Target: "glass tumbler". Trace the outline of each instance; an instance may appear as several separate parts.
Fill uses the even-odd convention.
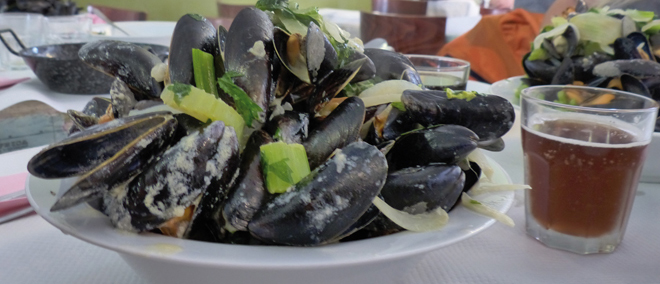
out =
[[[658,108],[656,101],[636,94],[608,89],[572,86],[539,86],[523,89],[521,99],[521,110],[522,144],[524,157],[525,181],[532,188],[525,191],[526,228],[527,234],[549,247],[581,254],[613,252],[622,240],[633,203],[647,148],[653,134]]]
[[[45,31],[46,25],[45,18],[42,14],[28,13],[0,13],[0,30],[9,29],[13,30],[25,47],[39,46],[45,44]],[[4,44],[0,44],[0,69],[5,70],[23,70],[28,68],[22,59],[18,56],[11,54]],[[22,49],[18,42],[8,33],[3,33],[3,37],[8,45],[10,45],[14,50],[18,51]]]
[[[434,90],[444,90],[445,88],[449,88],[453,90],[465,90],[470,71],[470,64],[468,61],[447,57],[428,55],[423,55],[410,54],[405,55],[411,62],[419,74],[423,84],[426,88]]]

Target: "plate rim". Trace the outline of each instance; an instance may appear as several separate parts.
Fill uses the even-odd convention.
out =
[[[406,241],[400,240],[411,234],[413,239],[426,240],[434,240],[448,233],[441,230],[421,233],[405,232],[371,239],[313,247],[260,246],[225,244],[216,244],[209,248],[209,243],[191,240],[180,239],[149,233],[142,233],[140,238],[135,239],[136,234],[118,230],[111,226],[90,222],[103,217],[109,225],[109,219],[96,210],[97,216],[91,219],[83,218],[85,225],[64,224],[62,218],[73,217],[78,219],[80,214],[89,214],[82,210],[93,210],[87,203],[61,212],[52,213],[36,200],[42,198],[34,194],[35,182],[57,183],[61,180],[42,180],[29,174],[26,183],[26,192],[29,202],[38,214],[49,223],[63,232],[85,242],[123,254],[144,257],[161,261],[206,266],[248,269],[306,269],[324,267],[340,267],[384,262],[422,254],[462,241],[484,231],[493,225],[496,221],[476,214],[461,206],[455,209],[464,214],[475,214],[472,218],[484,218],[476,228],[463,228],[464,233],[451,235],[448,239],[425,244],[416,244],[411,248],[405,245]],[[475,199],[502,198],[499,211],[505,213],[511,208],[514,202],[514,191],[478,195]],[[501,183],[511,183],[511,177],[493,158],[487,157]],[[370,254],[359,253],[363,243],[369,241],[369,246],[378,245],[384,246],[382,251],[374,251]],[[229,256],[209,257],[197,254],[199,250],[204,251],[221,252]],[[94,237],[103,231],[92,231],[96,225],[109,233],[109,237],[101,238]],[[175,250],[170,252],[154,250],[153,246],[163,245]],[[51,196],[48,192],[40,194]],[[132,243],[127,245],[124,241]]]

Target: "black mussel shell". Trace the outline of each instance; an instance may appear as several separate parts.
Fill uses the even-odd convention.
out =
[[[400,210],[413,214],[419,214],[431,211],[441,207],[444,211],[449,211],[457,201],[463,191],[465,180],[465,175],[459,166],[455,165],[433,164],[428,166],[406,168],[392,172],[388,174],[387,181],[381,192],[384,201],[394,208]]]
[[[388,164],[390,172],[405,168],[428,165],[434,163],[455,164],[464,159],[473,151],[477,148],[478,136],[470,130],[464,127],[457,125],[442,125],[442,126],[414,131],[403,135],[396,140],[393,146],[387,154]]]
[[[148,114],[140,119],[117,123],[116,127],[108,128],[103,131],[93,132],[95,128],[100,128],[103,124],[92,127],[76,135],[79,139],[60,145],[67,145],[58,151],[50,151],[43,152],[43,156],[58,153],[63,157],[75,155],[83,155],[87,150],[91,151],[100,149],[107,145],[117,146],[121,147],[110,157],[88,171],[75,182],[73,186],[60,197],[51,208],[51,212],[68,208],[81,203],[101,197],[112,188],[129,180],[151,164],[170,144],[177,122],[171,114],[160,114]],[[88,147],[95,144],[100,148]],[[113,120],[105,124],[113,124]],[[39,159],[39,153],[35,158]],[[72,153],[66,151],[77,151]],[[65,167],[64,163],[59,165]]]
[[[377,81],[394,80],[404,80],[412,82],[414,84],[418,85],[423,84],[414,66],[407,57],[397,52],[373,48],[368,48],[364,50],[364,54],[371,59],[371,60],[375,65]]]
[[[310,121],[307,113],[291,111],[285,111],[285,113],[274,117],[266,124],[266,129],[269,134],[277,140],[282,141],[289,144],[294,143],[301,143],[308,138],[308,130]]]
[[[555,85],[562,85],[573,84],[575,76],[575,70],[572,58],[567,57],[563,59],[561,64],[557,70],[557,73],[553,77],[550,84]]]
[[[363,142],[359,141],[350,144],[340,150],[328,161],[314,170],[291,190],[278,196],[263,206],[248,225],[249,232],[255,237],[264,241],[278,244],[308,246],[319,245],[335,240],[361,217],[372,204],[373,199],[377,196],[386,180],[387,172],[387,162],[381,152],[376,147]]]
[[[250,7],[240,11],[234,19],[227,35],[225,57],[225,66],[227,71],[237,72],[244,75],[239,77],[234,78],[234,82],[245,91],[248,95],[262,110],[259,115],[259,122],[265,123],[266,119],[266,115],[272,96],[273,78],[272,80],[273,63],[272,58],[274,53],[273,48],[273,25],[270,19],[266,13],[254,7]]]
[[[220,51],[217,32],[214,26],[209,20],[202,16],[197,14],[186,14],[179,19],[174,29],[170,46],[169,70],[170,80],[173,83],[181,83],[195,85],[193,70],[192,49],[198,49],[215,56],[220,55]]]
[[[102,40],[90,42],[81,47],[78,53],[81,60],[85,63],[102,72],[119,79],[125,83],[132,89],[138,100],[154,98],[159,98],[162,91],[162,85],[151,76],[151,70],[158,64],[162,63],[161,59],[146,49],[135,44],[120,41]]]
[[[234,185],[230,190],[226,201],[223,207],[223,216],[229,226],[236,230],[242,231],[246,231],[249,222],[262,205],[269,200],[272,196],[266,189],[261,165],[260,146],[273,142],[272,138],[265,132],[260,130],[252,133],[242,154],[240,163],[239,174]]]
[[[224,132],[216,147],[217,151],[209,163],[213,165],[211,172],[211,180],[210,184],[203,193],[200,201],[195,210],[190,224],[183,235],[184,238],[212,242],[219,242],[226,237],[224,228],[225,220],[222,215],[223,204],[230,187],[232,186],[231,182],[240,163],[238,138],[231,127],[225,127]]]
[[[342,102],[334,111],[319,124],[311,127],[308,139],[302,143],[306,150],[311,170],[314,169],[325,161],[335,149],[341,148],[355,141],[359,138],[359,133],[364,117],[365,108],[362,100],[356,97],[350,97]]]
[[[368,57],[364,54],[360,52],[352,52],[349,58],[349,61],[355,61],[363,58],[367,58],[366,59],[362,66],[350,83],[355,83],[368,80],[374,78],[376,71],[376,67],[373,61]]]
[[[419,91],[411,90],[405,90],[401,98],[406,110],[414,121],[425,126],[444,124],[454,124],[464,126],[475,132],[480,140],[491,140],[501,137],[512,128],[515,117],[515,113],[512,104],[504,98],[498,96],[477,94],[475,98],[469,99],[448,98],[446,93],[442,91],[423,90]]]

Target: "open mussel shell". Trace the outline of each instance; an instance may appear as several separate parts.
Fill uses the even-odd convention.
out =
[[[314,114],[318,112],[333,98],[338,95],[341,91],[354,77],[358,73],[366,59],[363,58],[349,63],[342,67],[331,72],[314,86],[314,90],[307,100],[307,110],[310,114]]]
[[[289,245],[311,246],[323,244],[334,240],[358,220],[369,208],[385,182],[387,174],[387,163],[382,153],[375,146],[359,141],[350,144],[340,150],[331,158],[304,178],[291,190],[278,196],[263,206],[248,225],[249,232],[255,237],[266,242]]]
[[[388,174],[387,181],[381,192],[384,201],[389,205],[396,209],[404,211],[411,214],[422,214],[440,208],[446,211],[453,207],[463,191],[465,180],[465,175],[461,168],[456,165],[432,164],[426,166],[406,168],[392,172]]]
[[[137,99],[159,98],[162,91],[162,86],[151,75],[151,70],[158,64],[162,63],[161,59],[148,50],[135,44],[120,41],[102,40],[86,43],[78,52],[80,59],[85,63],[96,69],[113,77],[118,78],[129,86],[135,94]]]
[[[468,100],[464,99],[448,98],[446,93],[442,91],[426,90],[405,90],[401,98],[406,110],[410,115],[413,120],[425,126],[444,124],[454,124],[464,126],[476,133],[480,140],[491,140],[501,137],[510,130],[513,125],[515,117],[514,109],[512,105],[507,99],[494,95],[486,95],[478,94],[473,98]]]
[[[405,80],[417,85],[421,85],[422,83],[421,79],[414,66],[407,57],[397,52],[374,48],[366,48],[363,53],[375,64],[376,71],[375,75],[376,81],[395,80]]]
[[[199,14],[186,14],[179,19],[174,29],[170,45],[169,69],[170,81],[173,83],[182,83],[195,85],[193,71],[192,48],[199,49],[214,56],[220,56],[220,50],[217,31],[211,22]]]
[[[464,159],[473,151],[477,148],[478,136],[470,130],[464,127],[457,125],[442,125],[436,127],[414,131],[403,135],[397,139],[392,147],[387,154],[388,163],[390,172],[405,168],[428,165],[434,163],[455,164]]]
[[[325,35],[314,22],[310,22],[307,33],[304,39],[303,49],[306,54],[306,61],[310,79],[312,84],[325,77],[338,66],[338,59],[337,54],[332,45]]]
[[[135,105],[137,101],[134,95],[129,86],[118,78],[116,78],[113,82],[110,89],[110,93],[112,104],[112,110],[114,118],[120,118],[128,115]]]
[[[634,59],[643,59],[656,61],[655,56],[648,38],[644,34],[640,32],[634,32],[629,34],[625,37],[618,38],[613,44],[613,48],[615,52],[615,58],[623,60]]]
[[[345,100],[327,117],[319,124],[311,127],[308,139],[303,142],[311,169],[314,169],[325,161],[335,149],[341,148],[355,141],[359,138],[359,132],[364,118],[365,108],[361,99],[357,97],[352,97]]]
[[[103,143],[127,143],[112,156],[81,176],[55,203],[51,208],[51,211],[62,210],[87,201],[102,197],[112,188],[129,180],[138,174],[161,154],[170,144],[177,125],[176,119],[170,114],[152,114],[145,117],[86,137],[91,140],[98,140]],[[125,135],[122,141],[111,141],[113,137],[119,140],[121,135]]]
[[[273,79],[272,80],[273,61],[272,63],[273,49],[273,24],[266,13],[254,7],[250,7],[240,11],[234,19],[227,35],[225,51],[225,66],[227,71],[238,72],[244,76],[234,78],[234,83],[245,91],[248,95],[262,110],[259,115],[259,122],[265,123],[266,119],[266,114],[271,100]]]
[[[32,175],[42,178],[64,178],[83,174],[96,167],[116,154],[126,146],[139,137],[147,130],[163,121],[154,117],[166,115],[162,113],[152,113],[128,117],[93,126],[76,133],[61,141],[45,148],[32,158],[28,164],[28,170]]]

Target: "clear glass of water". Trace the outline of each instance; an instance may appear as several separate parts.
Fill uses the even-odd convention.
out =
[[[13,30],[25,47],[29,47],[42,45],[46,43],[45,35],[46,27],[46,20],[44,16],[40,14],[28,13],[0,13],[0,30],[9,29]],[[28,69],[22,58],[11,53],[4,45],[0,45],[0,70],[21,70]],[[23,50],[18,42],[8,33],[2,33],[3,37],[7,43],[13,50],[18,51]]]

